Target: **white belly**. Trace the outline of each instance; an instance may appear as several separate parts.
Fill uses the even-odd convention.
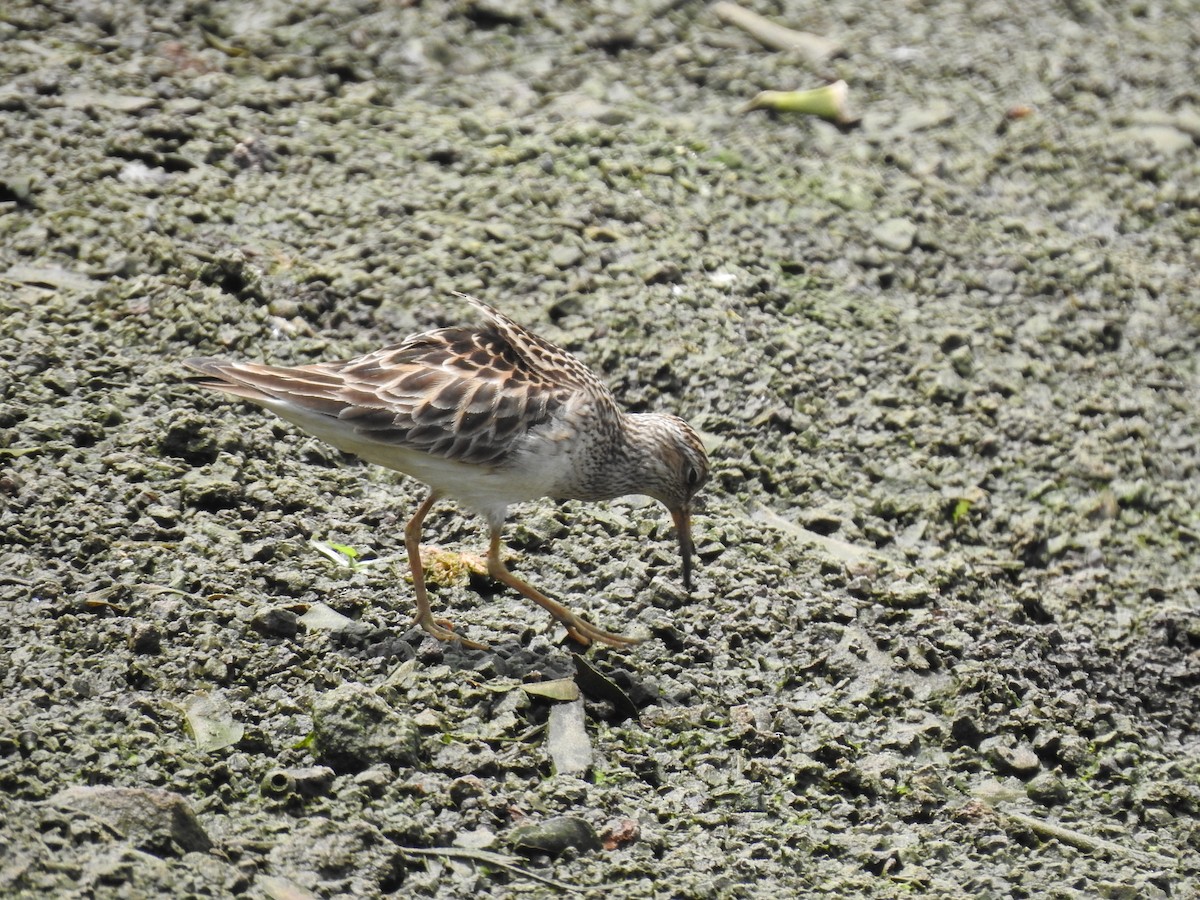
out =
[[[571,463],[565,442],[551,428],[530,436],[518,457],[531,462],[501,467],[467,464],[394,445],[369,440],[346,423],[281,402],[262,405],[320,440],[372,463],[404,473],[424,483],[437,492],[484,516],[495,526],[503,523],[508,504],[562,494],[562,486],[570,482]]]

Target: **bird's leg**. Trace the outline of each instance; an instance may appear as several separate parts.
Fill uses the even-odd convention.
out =
[[[415,624],[419,625],[428,633],[441,640],[458,642],[473,649],[487,649],[486,645],[480,644],[464,638],[452,631],[445,620],[439,621],[433,618],[425,584],[424,569],[419,550],[419,543],[424,519],[438,498],[437,492],[431,492],[429,496],[423,501],[405,527],[405,543],[413,579],[416,607]]]
[[[510,587],[547,610],[555,619],[564,625],[569,635],[584,646],[595,640],[616,647],[623,647],[640,643],[639,639],[608,632],[595,626],[573,613],[563,605],[549,598],[510,572],[501,559],[501,541],[499,528],[491,528],[488,558],[488,572],[492,578]]]

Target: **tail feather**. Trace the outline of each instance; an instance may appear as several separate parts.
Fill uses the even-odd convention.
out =
[[[183,366],[201,374],[189,377],[188,382],[198,386],[216,390],[258,403],[262,403],[273,399],[270,395],[259,389],[238,379],[232,364],[224,360],[208,357],[195,357],[183,361]]]

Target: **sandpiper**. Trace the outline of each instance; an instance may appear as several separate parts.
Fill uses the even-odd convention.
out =
[[[186,360],[184,365],[201,374],[193,382],[256,403],[331,445],[379,465],[404,473],[428,485],[429,492],[405,527],[405,543],[414,582],[417,624],[433,636],[479,649],[485,646],[461,637],[431,613],[419,548],[423,520],[438,499],[449,498],[484,517],[491,532],[487,561],[489,575],[545,608],[582,645],[597,641],[619,647],[640,642],[593,625],[509,572],[501,557],[501,532],[510,504],[540,498],[602,500],[640,493],[661,501],[670,510],[679,539],[684,587],[690,591],[693,547],[690,530],[691,504],[708,475],[708,458],[697,433],[681,418],[668,414],[623,412],[606,386],[582,362],[479,300],[455,293],[482,313],[482,325],[443,328],[412,335],[398,344],[352,359],[291,367],[235,362],[203,357]]]

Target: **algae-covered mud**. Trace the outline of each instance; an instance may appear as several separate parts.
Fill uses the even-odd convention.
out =
[[[4,897],[551,897],[570,890],[614,897],[1190,897],[1200,881],[1200,539],[1198,37],[1193,3],[1066,4],[1019,11],[1001,3],[754,4],[772,23],[828,37],[842,51],[821,59],[771,49],[703,3],[297,2],[15,2],[0,10],[0,887]],[[696,425],[710,447],[714,472],[696,517],[698,584],[685,594],[669,519],[654,502],[527,504],[516,509],[505,534],[512,570],[605,628],[647,638],[633,649],[577,651],[544,612],[473,572],[485,529],[447,503],[426,521],[435,611],[490,651],[439,644],[414,627],[402,527],[423,493],[411,480],[352,461],[259,410],[185,385],[182,358],[210,354],[293,364],[354,355],[475,314],[450,291],[476,295],[586,360],[629,409],[674,411]],[[762,91],[810,89],[844,79],[856,126],[743,107]]]

